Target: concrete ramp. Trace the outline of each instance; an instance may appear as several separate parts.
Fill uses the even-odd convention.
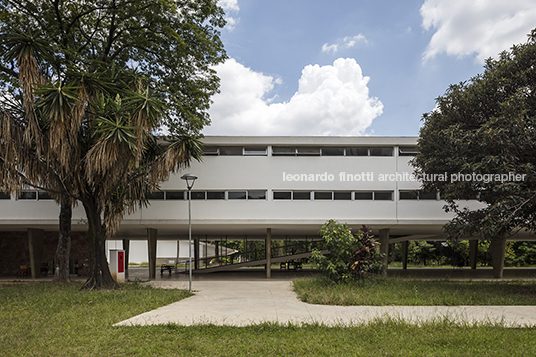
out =
[[[205,273],[212,273],[216,272],[233,270],[238,269],[244,267],[264,265],[267,263],[266,258],[261,260],[256,260],[238,263],[233,264],[221,265],[217,266],[193,270],[196,274]],[[277,263],[299,259],[308,258],[312,255],[312,252],[303,253],[297,254],[271,258],[271,263]],[[324,250],[320,252],[323,254],[327,254],[329,250]]]

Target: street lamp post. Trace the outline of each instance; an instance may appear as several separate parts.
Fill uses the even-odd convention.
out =
[[[188,197],[189,219],[189,290],[191,293],[192,287],[191,289],[192,283],[192,260],[191,249],[192,245],[191,222],[191,190],[195,182],[198,177],[192,174],[185,174],[180,178],[186,181],[188,192]]]

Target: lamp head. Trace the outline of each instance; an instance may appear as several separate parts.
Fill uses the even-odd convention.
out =
[[[185,174],[180,178],[186,181],[187,187],[190,190],[193,186],[195,181],[198,177],[196,175],[190,174]]]

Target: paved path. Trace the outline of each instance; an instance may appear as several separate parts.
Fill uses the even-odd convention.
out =
[[[380,318],[402,319],[414,323],[442,320],[446,318],[456,322],[480,323],[485,322],[500,322],[507,326],[536,326],[536,306],[390,306],[354,306],[350,307],[315,305],[303,303],[297,299],[290,281],[250,281],[238,280],[236,281],[198,281],[193,283],[194,296],[120,322],[115,326],[134,325],[148,325],[174,323],[181,325],[207,324],[241,326],[266,322],[291,323],[297,324],[306,323],[323,323],[327,325],[348,325],[364,323]],[[188,289],[188,281],[154,281],[147,283],[156,287]]]

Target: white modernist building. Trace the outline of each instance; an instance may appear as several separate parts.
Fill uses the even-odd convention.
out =
[[[436,193],[415,193],[421,184],[412,176],[413,169],[408,163],[416,152],[417,137],[282,137],[264,136],[241,137],[205,137],[203,162],[194,162],[188,170],[172,176],[150,199],[150,206],[124,218],[119,231],[113,240],[149,240],[149,263],[154,265],[157,240],[186,240],[188,236],[188,207],[186,184],[180,177],[186,172],[194,174],[198,177],[192,190],[192,234],[197,242],[213,242],[219,240],[279,240],[318,239],[318,230],[329,218],[344,222],[356,230],[363,225],[371,226],[386,249],[387,243],[414,240],[443,240],[441,228],[452,217],[442,209],[444,204]],[[58,207],[42,193],[28,190],[17,197],[4,197],[0,202],[0,231],[23,231],[29,229],[58,231]],[[79,207],[73,211],[73,231],[85,231],[83,208]],[[195,257],[203,257],[202,253],[195,249]],[[476,207],[477,202],[468,201],[467,205]]]

